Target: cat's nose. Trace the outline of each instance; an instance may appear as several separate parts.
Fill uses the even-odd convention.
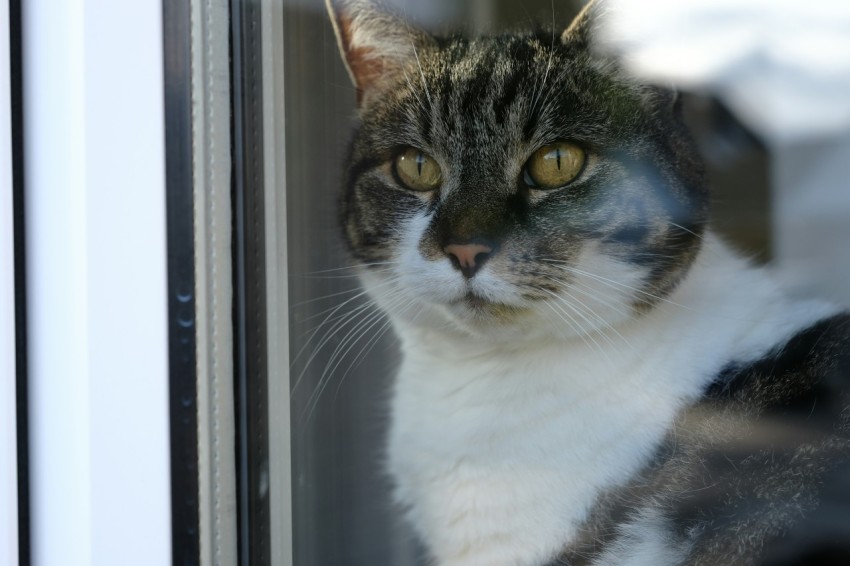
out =
[[[487,260],[493,252],[493,247],[479,243],[468,243],[464,244],[450,244],[444,247],[444,251],[449,257],[454,267],[460,270],[467,279],[472,278],[481,267]]]

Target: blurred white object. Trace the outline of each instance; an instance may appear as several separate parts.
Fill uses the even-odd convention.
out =
[[[661,82],[672,83],[691,90],[709,91],[721,98],[735,114],[769,143],[781,145],[837,135],[850,131],[850,0],[640,0],[605,0],[601,7],[605,14],[600,31],[601,48],[614,50],[636,74]]]
[[[634,73],[648,79],[715,95],[770,146],[773,213],[774,268],[791,287],[804,294],[821,296],[850,305],[850,235],[850,21],[850,0],[603,0],[598,7],[605,12],[598,34],[600,49],[614,50]]]
[[[809,143],[776,148],[771,158],[774,267],[787,285],[805,295],[816,295],[846,305],[850,305],[850,200],[850,133],[846,133],[843,138],[831,138],[819,143]]]

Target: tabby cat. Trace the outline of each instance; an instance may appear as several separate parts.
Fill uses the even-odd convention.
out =
[[[850,370],[850,316],[827,304],[789,298],[769,273],[734,254],[708,227],[709,193],[699,155],[682,122],[679,97],[668,90],[634,81],[613,59],[590,47],[601,12],[597,3],[589,5],[563,33],[533,32],[481,37],[437,37],[413,28],[385,8],[365,0],[327,0],[340,48],[356,88],[359,112],[344,181],[341,216],[345,236],[366,288],[391,319],[402,344],[403,360],[394,386],[387,458],[398,498],[434,563],[447,566],[572,564],[629,565],[803,563],[807,560],[846,559],[841,548],[822,546],[842,523],[823,517],[844,491],[834,487],[850,473],[850,416],[847,381]]]

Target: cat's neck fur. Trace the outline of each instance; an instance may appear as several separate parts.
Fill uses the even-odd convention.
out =
[[[513,343],[494,343],[457,334],[421,329],[399,321],[396,326],[403,342],[404,359],[395,388],[389,451],[390,468],[397,482],[397,497],[407,508],[414,524],[441,565],[526,564],[532,555],[541,565],[573,538],[601,492],[625,483],[649,461],[680,409],[696,399],[726,363],[757,358],[830,311],[826,305],[790,302],[763,269],[752,267],[729,251],[719,240],[709,234],[694,267],[668,300],[607,335],[587,339],[527,340],[519,335]]]

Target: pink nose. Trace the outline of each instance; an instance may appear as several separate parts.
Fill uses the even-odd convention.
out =
[[[444,247],[444,251],[449,257],[454,267],[460,270],[466,278],[472,278],[489,257],[493,251],[492,247],[483,244],[473,243],[467,244],[451,244]]]

